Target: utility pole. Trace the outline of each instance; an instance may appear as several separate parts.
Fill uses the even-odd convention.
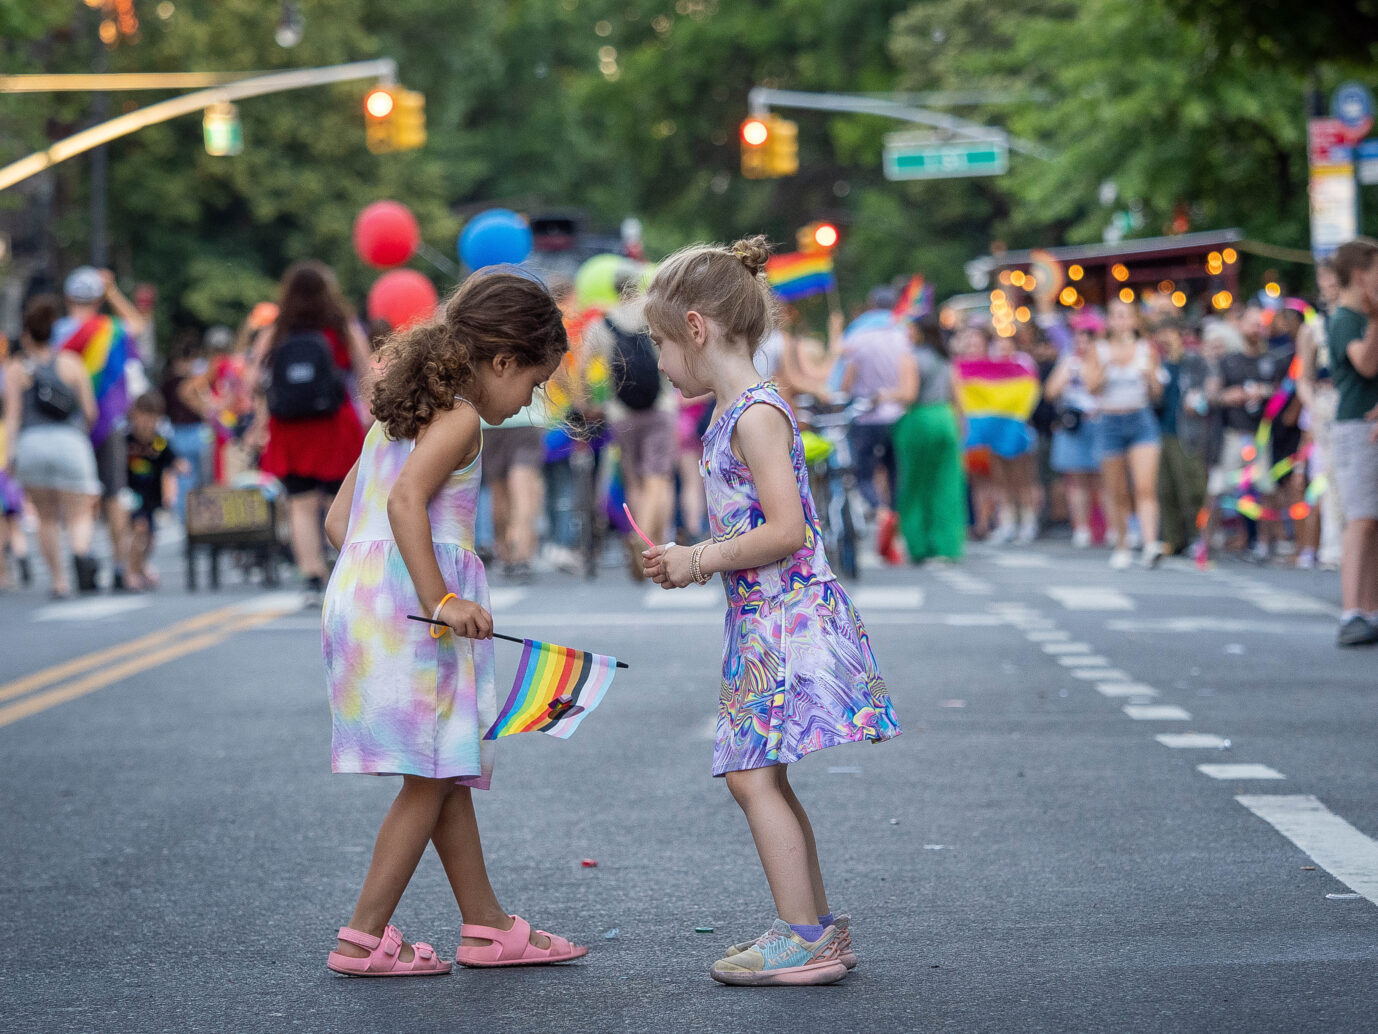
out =
[[[92,150],[90,169],[90,263],[98,268],[106,268],[109,262],[108,221],[108,145],[102,144]],[[107,47],[99,36],[99,21],[93,21],[94,50],[91,70],[97,75],[107,73],[109,62]],[[101,124],[109,118],[109,94],[103,91],[94,92],[91,99],[92,125]]]

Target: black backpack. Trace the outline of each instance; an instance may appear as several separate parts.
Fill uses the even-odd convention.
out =
[[[270,357],[266,398],[269,413],[276,418],[291,421],[327,416],[337,411],[346,399],[345,383],[334,360],[329,340],[320,331],[297,331],[289,334],[274,349]]]
[[[612,320],[604,319],[614,338],[611,361],[616,397],[631,411],[646,411],[653,407],[660,394],[661,384],[658,360],[652,340],[647,331],[629,332],[618,327]]]

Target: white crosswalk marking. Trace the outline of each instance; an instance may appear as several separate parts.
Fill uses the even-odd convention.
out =
[[[1238,764],[1204,764],[1196,766],[1197,770],[1210,777],[1218,780],[1253,779],[1280,780],[1286,777],[1268,766],[1260,764],[1240,763]]]
[[[1132,719],[1143,721],[1185,721],[1190,720],[1191,716],[1187,711],[1180,707],[1173,705],[1124,705],[1123,712]]]
[[[723,593],[720,586],[710,586],[703,587],[688,587],[670,590],[663,589],[658,586],[647,590],[642,597],[643,606],[660,610],[670,609],[677,610],[699,610],[711,608],[721,608],[725,606]]]
[[[922,589],[917,587],[864,587],[849,591],[850,596],[863,613],[872,609],[916,609],[922,607],[924,602],[924,594]]]
[[[1105,668],[1109,663],[1105,657],[1092,655],[1090,656],[1070,655],[1055,658],[1061,666],[1072,668]]]
[[[1069,610],[1107,611],[1112,610],[1135,610],[1135,605],[1132,599],[1117,590],[1093,586],[1050,586],[1043,591]]]
[[[490,601],[493,610],[504,610],[513,607],[525,597],[527,593],[525,589],[507,587],[490,589]]]
[[[988,558],[991,563],[1001,567],[1013,569],[1046,568],[1052,565],[1051,558],[1043,554],[1031,552],[992,555]]]
[[[1076,642],[1050,642],[1042,647],[1044,653],[1051,655],[1084,654],[1088,654],[1092,648],[1087,644]]]
[[[33,612],[31,620],[38,622],[73,621],[91,621],[109,618],[147,607],[151,602],[148,598],[133,596],[117,596],[113,597],[97,597],[51,603],[38,608]]]
[[[1378,843],[1329,810],[1312,795],[1240,795],[1236,800],[1276,829],[1335,878],[1378,906]]]
[[[1083,668],[1070,670],[1069,674],[1078,679],[1100,683],[1128,682],[1133,681],[1127,673],[1119,669],[1107,668]]]
[[[1155,739],[1165,746],[1176,749],[1228,749],[1231,745],[1231,741],[1218,735],[1197,733],[1165,733],[1156,735]]]
[[[1065,631],[1055,630],[1032,630],[1027,632],[1025,637],[1031,642],[1040,643],[1049,643],[1067,640],[1071,638],[1071,634]]]
[[[1156,689],[1146,684],[1134,682],[1103,682],[1096,685],[1097,691],[1104,696],[1112,698],[1126,697],[1139,698],[1137,697],[1153,698],[1159,695]]]

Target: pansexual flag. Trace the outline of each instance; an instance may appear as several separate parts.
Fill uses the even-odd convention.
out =
[[[599,704],[613,680],[617,663],[615,658],[532,640],[523,640],[524,648],[511,692],[492,726],[484,735],[485,740],[531,731],[541,731],[560,738],[569,738],[586,715]]]
[[[779,298],[784,301],[792,301],[826,292],[836,288],[832,259],[829,254],[796,252],[772,256],[767,263],[766,270],[768,282]]]
[[[1033,443],[1032,432],[1027,423],[1040,397],[1040,383],[1035,372],[1016,359],[978,358],[962,358],[954,362],[957,399],[967,421],[967,448],[987,447],[1002,458],[1013,458],[1026,453]]]
[[[90,432],[92,443],[97,446],[101,445],[126,413],[129,403],[125,369],[130,353],[130,336],[123,324],[106,315],[97,315],[87,320],[62,345],[62,350],[74,352],[81,358],[91,381],[98,408],[98,417]]]

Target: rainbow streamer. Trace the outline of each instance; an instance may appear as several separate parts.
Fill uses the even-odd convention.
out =
[[[129,402],[125,369],[130,353],[130,335],[122,323],[106,315],[97,315],[88,320],[72,334],[62,346],[62,350],[74,352],[81,358],[90,378],[98,409],[97,419],[90,432],[92,443],[98,447],[104,442],[127,411]]]
[[[1013,458],[1026,452],[1032,444],[1032,434],[1027,422],[1040,397],[1040,386],[1036,375],[1018,361],[1011,359],[970,358],[957,360],[954,365],[958,401],[967,422],[967,448],[987,447],[1001,457]]]
[[[523,639],[524,648],[511,692],[492,726],[484,735],[485,740],[532,731],[541,731],[560,738],[569,738],[586,715],[599,705],[612,682],[617,662],[615,658],[532,640]]]
[[[916,274],[909,280],[892,312],[895,320],[916,320],[932,313],[935,295],[933,286],[925,283],[925,278],[920,274]]]
[[[797,252],[778,255],[769,259],[766,268],[768,282],[779,298],[784,301],[792,301],[834,290],[836,286],[832,258],[826,253],[817,254]]]

